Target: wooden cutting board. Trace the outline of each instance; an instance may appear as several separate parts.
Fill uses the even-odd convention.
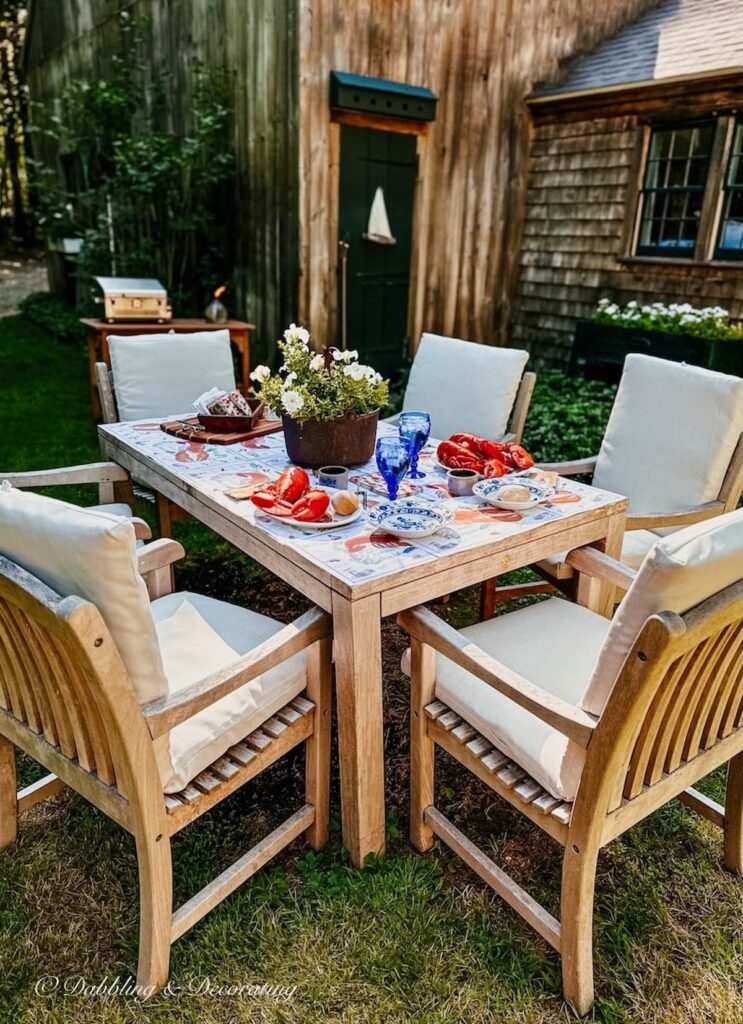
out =
[[[233,433],[219,432],[203,428],[198,422],[197,417],[181,420],[161,423],[160,427],[164,432],[183,440],[208,444],[229,445],[280,431],[283,427],[281,420],[260,420],[257,426],[251,429]]]

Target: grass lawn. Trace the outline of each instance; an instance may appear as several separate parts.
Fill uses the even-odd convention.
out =
[[[136,863],[131,838],[76,795],[61,794],[22,818],[17,844],[0,855],[0,1020],[26,1024],[147,1022],[266,1022],[370,1024],[487,1024],[550,1024],[572,1019],[561,999],[558,957],[446,849],[438,846],[427,856],[416,856],[406,842],[407,683],[398,666],[405,643],[393,623],[387,623],[384,636],[387,787],[389,814],[389,855],[361,873],[349,869],[338,835],[336,790],[333,840],[319,856],[296,843],[172,947],[172,992],[142,1006],[131,998],[64,993],[42,978],[60,978],[60,986],[130,977],[137,963]],[[595,1016],[599,1021],[739,1024],[743,1017],[743,884],[722,870],[719,832],[679,805],[672,805],[633,829],[600,856],[595,924],[597,998]],[[0,470],[46,467],[96,459],[98,449],[89,409],[85,355],[15,316],[0,320]],[[301,764],[291,756],[177,837],[174,846],[176,900],[180,903],[301,803]],[[445,811],[546,906],[559,912],[559,849],[544,834],[492,797],[484,786],[441,755],[437,779]],[[178,573],[178,584],[290,618],[305,605],[301,598],[195,523],[175,527],[190,554]],[[612,398],[604,387],[569,385],[574,407],[568,408],[565,379],[552,375],[539,381],[526,442],[542,458],[592,454]],[[208,993],[211,986],[266,984],[294,989],[291,998]],[[442,612],[458,626],[474,619],[475,594],[463,591]],[[39,776],[38,766],[22,760],[22,781]],[[83,488],[68,497],[92,503],[94,492]],[[720,777],[708,779],[707,790],[721,796]]]

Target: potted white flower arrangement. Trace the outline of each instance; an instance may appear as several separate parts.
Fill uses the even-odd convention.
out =
[[[388,383],[374,369],[359,362],[357,352],[330,348],[321,353],[311,351],[309,331],[292,323],[278,344],[284,360],[279,373],[274,373],[266,366],[258,366],[250,375],[261,397],[274,412],[282,417],[287,453],[296,464],[315,468],[327,464],[351,466],[366,462],[373,455],[379,411],[388,401]]]
[[[640,352],[666,359],[682,361],[737,375],[743,373],[743,325],[731,320],[728,311],[721,307],[693,307],[690,303],[668,304],[657,302],[646,304],[633,300],[622,306],[605,297],[599,301],[592,320],[580,320],[577,325],[571,360],[571,371],[583,371],[607,380],[618,380],[625,357],[628,353]]]

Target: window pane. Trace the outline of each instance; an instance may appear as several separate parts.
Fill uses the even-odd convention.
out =
[[[743,189],[731,191],[727,194],[719,246],[723,249],[734,250],[743,253]]]
[[[713,121],[671,128],[653,129],[645,174],[638,251],[670,250],[667,254],[689,255],[689,250],[695,247],[714,129]]]
[[[743,123],[739,123],[736,127],[733,142],[727,179],[728,185],[736,185],[743,186]]]

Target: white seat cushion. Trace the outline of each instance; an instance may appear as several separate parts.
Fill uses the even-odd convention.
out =
[[[135,336],[110,335],[108,339],[119,420],[126,421],[180,414],[191,412],[191,403],[204,391],[213,386],[229,391],[234,390],[235,382],[229,331],[220,330],[178,334],[159,334]]]
[[[526,351],[486,345],[424,333],[416,352],[403,402],[403,410],[420,410],[430,412],[432,425],[431,436],[444,440],[455,432],[468,432],[492,439],[500,437],[506,432],[521,378],[529,356]]]
[[[627,532],[624,536],[621,555],[621,561],[631,568],[637,569],[652,546],[658,539],[658,534],[648,530],[637,530]],[[570,552],[566,551],[542,560],[536,564],[557,579],[570,579],[573,574],[573,569],[565,560]]]
[[[133,513],[129,505],[122,503],[109,503],[107,504],[100,504],[87,507],[93,510],[124,518],[132,518]]]
[[[683,614],[713,595],[743,578],[743,509],[681,529],[659,540],[648,554],[613,618],[604,647],[598,659],[582,702],[583,709],[595,715],[601,714],[623,664],[647,618],[660,612],[669,611]]]
[[[743,431],[743,379],[696,367],[641,355],[627,355],[620,384],[598,457],[594,477],[595,486],[628,496],[632,513],[669,512],[716,499],[736,445]],[[661,528],[660,534],[672,532]]]
[[[300,653],[205,709],[156,742],[158,763],[165,792],[177,792],[236,743],[243,739],[306,688],[306,657]],[[175,693],[233,662],[284,627],[266,616],[214,599],[191,593],[177,593],[158,598],[152,605],[169,691]]]
[[[130,520],[88,508],[83,508],[3,484],[0,488],[0,552],[39,578],[62,596],[76,595],[93,603],[99,610],[112,636],[140,703],[163,695],[167,688],[146,586],[138,571],[134,529]]]
[[[531,682],[575,705],[579,704],[609,628],[608,620],[582,607],[558,598],[550,599],[460,630],[462,635]],[[585,758],[584,750],[565,736],[445,657],[436,655],[436,696],[456,712],[518,764],[555,797],[568,801],[575,798]],[[403,669],[409,671],[404,658]]]

